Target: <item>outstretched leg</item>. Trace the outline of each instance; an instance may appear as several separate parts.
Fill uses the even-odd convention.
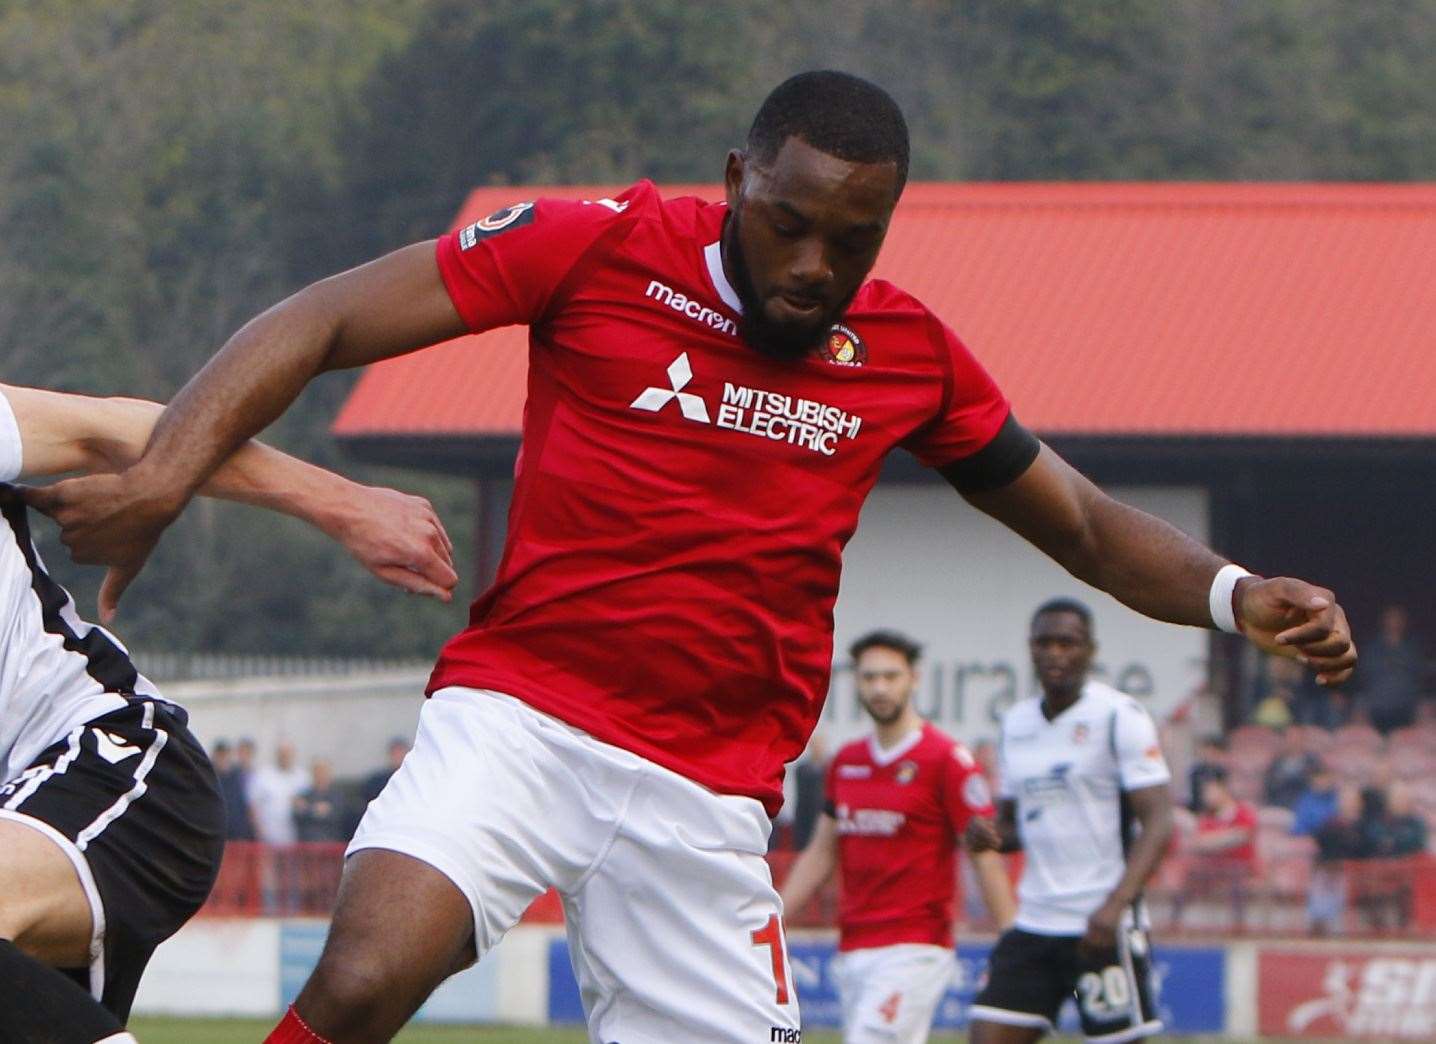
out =
[[[337,1044],[365,1044],[389,1041],[444,979],[473,960],[473,915],[469,901],[444,873],[413,857],[382,849],[365,849],[354,854],[346,865],[330,930],[318,965],[295,1002],[295,1010],[314,1033]]]
[[[0,1039],[15,1044],[134,1044],[134,1038],[125,1032],[116,1016],[104,1008],[65,974],[25,954],[11,942],[0,939]]]

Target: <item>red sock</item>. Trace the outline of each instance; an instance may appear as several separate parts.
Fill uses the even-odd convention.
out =
[[[332,1043],[315,1033],[303,1020],[291,1004],[280,1023],[265,1040],[264,1044],[330,1044]]]

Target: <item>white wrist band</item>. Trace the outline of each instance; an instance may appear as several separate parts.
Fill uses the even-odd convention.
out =
[[[1230,633],[1241,633],[1234,614],[1233,595],[1236,584],[1241,578],[1256,575],[1234,564],[1228,564],[1220,569],[1213,579],[1209,594],[1209,610],[1214,625],[1220,630]]]

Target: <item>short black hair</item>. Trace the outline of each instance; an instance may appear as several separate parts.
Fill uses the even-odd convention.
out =
[[[1040,605],[1033,614],[1031,622],[1035,625],[1036,620],[1045,615],[1061,613],[1069,613],[1075,615],[1081,620],[1089,638],[1093,637],[1094,633],[1092,612],[1088,606],[1074,598],[1064,597],[1058,597],[1049,600]]]
[[[211,749],[211,753],[216,755],[224,753],[229,753],[231,749],[230,744],[227,740],[222,738],[215,741]]]
[[[910,667],[915,665],[922,655],[922,646],[902,633],[892,630],[876,630],[866,634],[855,641],[850,647],[849,652],[854,663],[867,651],[872,648],[886,648],[897,652],[905,658]]]
[[[897,169],[899,195],[907,179],[909,163],[909,138],[907,125],[899,106],[886,91],[863,78],[833,70],[817,70],[797,74],[776,87],[761,105],[748,134],[747,151],[760,162],[770,162],[789,138],[795,136],[816,149],[844,160],[863,163],[895,162]]]

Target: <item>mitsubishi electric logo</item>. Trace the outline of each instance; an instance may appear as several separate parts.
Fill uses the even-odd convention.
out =
[[[704,423],[711,423],[705,402],[698,396],[681,390],[692,380],[692,372],[687,352],[678,356],[667,370],[671,388],[649,387],[631,403],[631,408],[653,412],[658,412],[670,401],[677,399],[682,415],[689,420]]]
[[[687,352],[679,355],[668,368],[669,387],[648,387],[630,404],[630,408],[657,413],[676,399],[682,414],[688,420],[804,448],[826,456],[834,456],[841,439],[856,439],[863,419],[840,408],[782,393],[725,383],[715,420],[710,415],[707,403],[698,395],[684,390],[694,377]]]

